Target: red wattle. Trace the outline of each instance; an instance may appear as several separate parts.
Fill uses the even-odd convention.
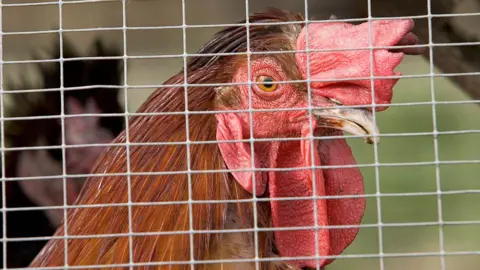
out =
[[[327,196],[331,196],[364,195],[364,189],[363,178],[359,167],[344,167],[346,168],[322,169],[325,180],[325,189]],[[327,199],[328,219],[329,226],[357,226],[361,223],[366,205],[366,201],[365,197],[349,198],[340,198]],[[319,149],[320,159],[323,165],[336,166],[351,166],[357,164],[355,160],[351,149],[348,145],[345,139],[328,139],[320,141]],[[330,241],[330,255],[340,255],[352,242],[356,237],[359,231],[359,227],[352,227],[354,228],[329,229]],[[335,131],[329,134],[332,136],[342,136],[342,131]],[[330,263],[334,260],[328,259],[326,265]]]
[[[284,257],[327,256],[330,252],[330,238],[328,229],[318,229],[318,254],[315,239],[315,231],[311,229],[301,230],[275,231],[275,243],[280,255]],[[315,224],[314,202],[312,198],[307,199],[283,201],[271,201],[273,224],[276,227],[296,227],[300,226],[309,227],[313,227]],[[270,172],[269,185],[270,196],[275,197],[305,197],[313,195],[312,180],[312,170],[301,170],[282,172]],[[312,153],[311,140],[305,140],[300,143],[296,142],[282,143],[279,153],[290,153],[287,155],[279,155],[277,159],[277,168],[290,168],[312,166]],[[326,199],[317,199],[316,212],[318,226],[328,226],[327,209]],[[325,182],[322,173],[320,169],[315,169],[316,196],[325,196]],[[309,266],[316,267],[317,262],[314,260],[299,260],[290,262],[299,267]],[[318,141],[314,141],[313,153],[316,166],[320,165],[318,150]],[[320,265],[325,265],[326,259],[319,260]],[[302,136],[308,136],[307,130]]]
[[[349,228],[345,229],[318,229],[318,254],[316,247],[314,229],[275,231],[275,243],[280,255],[284,257],[328,256],[339,255],[356,238],[359,228]],[[358,168],[338,168],[334,169],[315,169],[316,196],[362,195],[364,193],[362,176]],[[317,226],[356,225],[360,224],[365,209],[365,198],[339,198],[334,199],[317,199]],[[271,202],[273,225],[277,227],[314,227],[314,206],[312,197],[307,199]],[[271,197],[303,197],[312,196],[313,192],[312,183],[312,170],[296,170],[269,173],[269,189]],[[313,153],[315,165],[356,165],[352,152],[344,139],[314,141]],[[281,143],[276,162],[277,168],[287,168],[306,167],[312,165],[312,153],[311,140],[304,140],[299,143],[294,141]],[[290,262],[298,267],[310,267],[314,268],[318,265],[316,260],[298,260]],[[331,263],[333,259],[322,259],[318,261],[321,267]],[[302,137],[308,136],[308,130],[303,130]],[[339,131],[333,135],[342,135]]]

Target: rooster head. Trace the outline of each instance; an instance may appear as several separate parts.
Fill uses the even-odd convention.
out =
[[[370,137],[379,132],[372,116],[372,110],[381,111],[386,109],[392,98],[392,90],[398,79],[392,78],[376,78],[372,84],[371,76],[380,77],[402,75],[394,70],[401,62],[405,54],[420,54],[420,49],[400,49],[395,45],[414,45],[418,43],[416,36],[411,33],[415,23],[411,20],[380,20],[356,25],[331,21],[304,25],[263,26],[252,26],[251,51],[250,59],[237,56],[228,67],[232,70],[231,83],[236,85],[216,88],[216,105],[218,109],[229,111],[217,114],[217,140],[222,141],[238,141],[218,143],[226,165],[243,188],[257,196],[304,198],[293,200],[271,200],[273,227],[305,227],[300,229],[274,231],[275,244],[280,256],[295,257],[321,256],[320,265],[326,265],[334,260],[330,257],[340,254],[355,238],[365,210],[365,198],[351,196],[364,194],[363,180],[360,170],[355,166],[355,159],[345,139],[321,139],[326,135],[341,135],[342,131],[366,137],[367,142],[374,143],[379,139]],[[316,267],[316,261],[307,259],[293,262],[299,267]],[[337,198],[318,198],[315,205],[312,197],[314,193],[318,196],[337,196]],[[322,169],[317,166],[343,166],[348,167],[327,169]],[[347,108],[341,105],[363,106],[368,108]],[[327,228],[327,226],[345,226],[349,228]],[[319,229],[314,231],[315,218]],[[255,142],[251,144],[248,140],[253,136]],[[370,49],[370,45],[374,47],[393,47]],[[238,36],[231,32],[230,37]],[[231,110],[244,110],[237,113]],[[252,165],[258,170],[252,171]],[[291,53],[281,51],[297,51]]]

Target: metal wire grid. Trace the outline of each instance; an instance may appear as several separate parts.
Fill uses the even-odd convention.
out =
[[[443,164],[479,164],[480,160],[457,160],[447,161],[439,159],[438,148],[438,136],[444,134],[456,134],[479,133],[479,130],[437,131],[436,104],[459,104],[478,103],[478,100],[462,101],[435,101],[434,77],[442,77],[464,75],[480,75],[480,73],[435,74],[431,56],[429,63],[430,70],[429,74],[395,76],[405,78],[415,78],[426,77],[430,78],[431,102],[414,102],[390,104],[390,107],[420,105],[432,105],[433,132],[374,134],[374,136],[390,137],[413,136],[433,136],[434,150],[434,161],[401,163],[380,163],[377,144],[373,144],[374,152],[374,162],[370,164],[360,164],[348,166],[309,166],[304,169],[359,167],[373,167],[375,171],[375,183],[377,192],[373,194],[342,196],[316,196],[300,198],[259,198],[255,197],[251,200],[239,200],[243,202],[304,199],[361,197],[376,198],[378,224],[362,224],[358,226],[335,226],[335,228],[343,227],[378,228],[378,243],[380,252],[376,254],[354,254],[334,256],[348,258],[379,258],[381,270],[385,269],[384,258],[392,257],[441,256],[441,270],[446,269],[445,255],[479,255],[480,251],[470,252],[445,252],[443,225],[480,224],[480,221],[468,221],[448,222],[442,220],[442,195],[453,194],[479,194],[480,190],[441,191],[439,166]],[[189,128],[186,129],[186,141],[172,142],[159,142],[155,145],[168,145],[175,144],[187,146],[187,171],[136,173],[130,171],[129,151],[130,145],[144,145],[146,144],[129,142],[128,117],[135,115],[148,115],[179,114],[187,116],[193,114],[218,113],[214,111],[188,111],[188,95],[184,95],[186,107],[184,112],[161,113],[132,113],[127,110],[122,114],[86,114],[90,116],[124,116],[127,124],[126,133],[126,144],[115,144],[125,146],[127,150],[127,172],[114,174],[95,174],[95,176],[120,175],[126,176],[129,191],[127,204],[111,204],[117,206],[129,206],[129,232],[125,234],[114,234],[94,235],[98,237],[128,236],[130,248],[130,264],[118,266],[129,266],[132,270],[134,266],[146,265],[133,262],[132,236],[167,234],[189,234],[192,248],[193,247],[193,233],[218,233],[223,231],[205,231],[193,230],[192,203],[221,203],[226,201],[192,200],[191,174],[200,173],[230,172],[243,170],[193,170],[190,166],[190,145],[198,144],[219,143],[215,141],[189,141]],[[0,2],[0,15],[3,7],[42,5],[58,5],[59,23],[59,30],[12,32],[3,32],[0,19],[0,62],[0,81],[3,90],[3,65],[25,63],[83,60],[98,59],[98,57],[65,58],[46,60],[4,61],[2,52],[3,36],[12,35],[24,35],[44,33],[60,33],[60,55],[63,55],[62,33],[71,32],[123,30],[124,54],[121,58],[127,71],[127,59],[168,58],[182,57],[185,71],[188,57],[197,56],[197,54],[187,54],[186,28],[196,28],[241,25],[246,26],[248,42],[248,27],[255,24],[248,22],[249,10],[249,0],[245,0],[246,24],[186,25],[185,0],[182,0],[182,25],[154,27],[128,27],[126,21],[126,8],[127,0],[122,0],[122,10],[123,26],[119,28],[113,27],[89,29],[62,29],[62,5],[81,3],[116,1],[114,0],[99,0],[65,1],[60,0],[51,2],[4,4]],[[144,203],[134,203],[131,198],[130,177],[134,175],[151,175],[188,174],[189,197],[188,201]],[[186,231],[143,233],[132,232],[132,206],[151,205],[180,204],[189,204],[190,230]],[[394,193],[380,193],[379,167],[410,166],[423,166],[435,164],[436,192]],[[438,222],[382,223],[381,198],[393,196],[424,196],[427,195],[437,195]],[[397,253],[384,253],[382,229],[386,227],[411,226],[430,226],[439,225],[439,252]],[[183,29],[183,54],[136,56],[127,56],[127,31],[136,29]],[[69,208],[102,207],[106,205],[66,205],[62,206],[6,209],[5,181],[36,180],[62,178],[64,190],[66,186],[66,169],[65,158],[62,159],[63,175],[43,177],[2,178],[3,216],[8,211],[64,209],[64,219]],[[65,145],[65,132],[62,128],[62,146],[46,146],[6,148],[4,140],[4,98],[0,94],[0,100],[2,173],[5,174],[5,151],[37,149],[61,149],[64,158],[66,148],[83,147],[88,145]],[[63,111],[63,91],[94,88],[96,86],[80,87],[63,87],[63,65],[61,65],[61,87],[57,89],[40,89],[18,90],[17,93],[62,90],[62,113],[58,116],[40,116],[9,118],[9,120],[20,120],[50,118],[61,118],[62,127],[66,118],[79,116],[77,115],[65,115]],[[431,1],[428,0],[428,15],[412,17],[428,19],[430,37],[428,47],[432,56],[434,47],[441,46],[480,45],[480,43],[444,44],[432,43],[431,26],[432,18],[450,16],[451,14],[431,14]],[[69,239],[90,238],[90,236],[67,235],[67,227],[65,224],[63,237],[47,237],[2,239],[4,256],[6,258],[6,241],[25,241],[39,239]],[[253,138],[253,125],[250,125],[250,139],[240,140],[230,140],[226,142],[246,142],[273,141],[300,140],[306,138],[289,138],[267,139]],[[253,109],[251,105],[251,90],[249,96],[249,109],[239,112],[248,112],[252,123],[252,112],[288,110],[304,110],[300,108],[276,109]],[[258,248],[255,248],[255,258],[247,260],[222,260],[213,262],[254,261],[259,267],[259,261],[278,260],[280,258],[258,258]],[[124,89],[131,88],[166,87],[175,85],[147,85],[137,86],[128,84],[126,71],[124,74]],[[258,228],[255,215],[255,227],[251,229],[229,230],[229,232],[253,231],[258,232],[272,229]],[[368,21],[379,19],[399,19],[403,17],[375,18],[371,17],[371,4],[368,0]],[[77,266],[66,266],[70,268],[100,268],[111,267],[114,265]],[[308,20],[308,0],[305,0],[305,21],[306,25],[316,21]],[[252,171],[279,171],[290,170],[289,168],[275,169],[252,168]],[[310,82],[321,81],[308,78],[303,81],[287,81],[279,83],[306,82],[310,91]],[[373,61],[373,49],[371,37],[370,46],[366,48],[352,48],[352,50],[370,49],[370,60]],[[374,86],[373,66],[371,65],[371,77],[355,79],[370,79],[372,89]],[[148,265],[177,264],[182,262],[171,262],[149,263]],[[455,16],[476,16],[480,13],[469,13],[467,14],[455,14]],[[193,270],[195,264],[210,262],[206,261],[197,262],[192,259],[190,263]],[[251,52],[248,43],[247,58],[257,52]],[[183,86],[186,94],[187,87],[197,85],[184,83]],[[311,98],[309,94],[309,114],[312,114]],[[297,52],[306,52],[308,64],[308,53],[315,50],[308,50],[308,42],[306,50]],[[125,93],[125,108],[128,108],[128,95]],[[237,85],[239,84],[210,84],[214,86]],[[4,217],[3,232],[6,236],[6,221]],[[255,194],[255,174],[253,174],[253,193]],[[68,175],[68,177],[84,177],[90,175]],[[364,21],[365,19],[340,20],[343,21]],[[342,106],[342,108],[353,108],[366,106]],[[258,247],[257,233],[255,233],[255,246]],[[315,259],[319,259],[317,240],[316,254]],[[104,59],[120,59],[117,57],[100,57]],[[362,136],[346,135],[341,137],[349,138]],[[287,230],[293,228],[276,228],[272,230]],[[94,146],[105,146],[114,144],[94,144]],[[249,81],[244,83],[250,86],[256,82]],[[68,252],[65,252],[65,262],[68,262]],[[194,251],[191,247],[190,255],[193,259]],[[64,267],[49,267],[48,269],[61,269]],[[265,54],[284,53],[286,52],[268,52]],[[321,138],[338,138],[338,136],[329,136]],[[250,66],[248,66],[248,78],[250,78]],[[251,146],[252,160],[255,154]],[[105,86],[101,87],[118,88],[118,86]],[[373,110],[374,119],[376,123],[375,109]],[[313,142],[316,137],[307,138]],[[65,249],[68,249],[68,244],[65,240]],[[382,105],[372,104],[372,108]],[[64,202],[66,202],[66,192],[64,192]],[[281,258],[281,260],[288,260],[293,258]],[[313,135],[313,129],[311,124],[310,131]],[[4,260],[3,268],[7,268]],[[315,228],[321,228],[315,223]],[[370,37],[372,31],[369,27]],[[188,128],[188,116],[186,125]],[[185,72],[185,83],[187,77]]]

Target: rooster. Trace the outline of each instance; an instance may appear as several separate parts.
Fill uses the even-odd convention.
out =
[[[63,205],[63,179],[57,177],[62,176],[62,150],[58,149],[7,151],[5,157],[6,177],[20,177],[58,176],[55,178],[49,179],[10,181],[6,182],[6,207],[15,209],[6,213],[7,238],[45,237],[53,234],[63,218],[62,208],[42,211],[20,210],[15,208],[29,208],[37,206],[55,206],[59,207]],[[118,101],[118,90],[100,87],[97,85],[120,85],[122,72],[119,59],[109,59],[108,60],[68,61],[63,62],[63,81],[65,87],[80,87],[91,86],[91,89],[69,90],[64,92],[66,114],[103,113],[119,113],[123,111]],[[60,114],[60,91],[13,93],[17,89],[45,89],[60,88],[60,64],[42,63],[37,66],[42,81],[38,85],[30,84],[25,78],[19,83],[9,82],[6,96],[10,98],[10,106],[6,111],[7,117],[36,117]],[[61,145],[61,119],[51,118],[52,119],[5,120],[5,138],[9,147],[19,148],[25,147]],[[78,144],[107,143],[114,139],[123,129],[123,117],[96,117],[65,118],[65,132],[66,144]],[[27,267],[45,244],[47,240],[21,241],[7,242],[7,267]],[[66,157],[67,173],[87,174],[103,147],[66,148]],[[66,181],[68,204],[73,203],[85,180],[72,178]],[[90,49],[92,56],[102,57],[118,55],[117,51],[107,47],[98,39]],[[64,39],[63,58],[79,57],[69,40]],[[60,58],[58,40],[52,47],[55,53],[52,58]]]
[[[343,138],[324,140],[322,136],[338,136],[344,131],[368,137],[368,142],[376,142],[374,134],[378,132],[370,109],[342,108],[341,105],[368,105],[372,103],[369,50],[309,52],[309,62],[305,53],[307,37],[309,50],[363,48],[369,45],[368,23],[357,25],[335,22],[313,23],[305,27],[302,16],[285,11],[273,9],[251,15],[248,36],[246,26],[233,26],[220,31],[189,60],[185,69],[169,79],[143,103],[138,112],[147,114],[132,117],[126,130],[115,139],[115,143],[131,143],[128,147],[110,146],[95,163],[92,173],[103,174],[89,178],[76,203],[85,207],[69,209],[67,221],[57,230],[55,236],[62,237],[65,229],[69,237],[67,245],[60,238],[51,240],[33,262],[31,267],[72,266],[94,266],[126,270],[132,263],[138,269],[188,269],[193,261],[196,269],[270,269],[305,269],[328,265],[355,239],[364,212],[365,199],[361,197],[312,200],[312,195],[363,195],[362,177],[349,147]],[[411,20],[371,22],[374,46],[415,45],[417,41]],[[406,53],[419,54],[417,49],[378,49],[373,52],[374,76],[401,75],[393,71]],[[384,110],[391,100],[393,87],[398,79],[385,78],[374,82],[376,111]],[[310,167],[322,165],[351,165],[347,168],[323,169]],[[252,53],[249,60],[242,52],[247,51],[249,40]],[[250,129],[257,141],[250,145]],[[309,91],[314,109],[309,113]],[[353,78],[368,77],[339,82],[332,80]],[[323,228],[326,226],[348,226],[344,228]],[[321,227],[316,231],[311,228],[315,223]],[[252,109],[262,111],[248,112],[250,101]],[[310,86],[304,80],[311,77]],[[321,137],[312,141],[310,136]],[[184,83],[191,84],[184,90]]]

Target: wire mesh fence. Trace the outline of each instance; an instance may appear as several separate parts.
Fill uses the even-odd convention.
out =
[[[449,17],[476,19],[480,12],[451,8],[450,14],[436,12],[441,1],[421,1],[422,12],[395,17],[377,16],[382,5],[373,0],[349,5],[347,0],[323,5],[318,1],[186,1],[94,0],[76,1],[11,1],[0,1],[1,106],[3,267],[52,269],[77,268],[134,268],[215,269],[219,268],[266,269],[267,265],[337,269],[475,269],[479,262],[478,169],[478,101],[470,91],[478,71],[457,66],[474,63],[478,44],[472,29],[466,28],[470,38],[445,40],[437,36],[438,20]],[[446,65],[445,49],[469,47],[471,60],[463,54],[442,72],[435,65]],[[363,16],[345,15],[329,19],[330,14],[358,9]],[[266,11],[266,5],[302,15],[297,20],[289,13]],[[413,19],[420,42],[414,43],[408,19]],[[424,55],[403,55],[408,49],[425,47]]]

